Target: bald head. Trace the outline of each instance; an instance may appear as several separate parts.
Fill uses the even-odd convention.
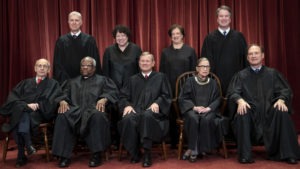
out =
[[[37,78],[38,77],[42,77],[43,78],[47,76],[50,71],[50,63],[47,59],[41,58],[42,59],[38,59],[35,64],[34,69],[36,73]]]

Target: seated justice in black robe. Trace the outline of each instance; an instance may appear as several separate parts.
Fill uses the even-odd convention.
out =
[[[237,139],[239,163],[253,163],[251,148],[252,144],[259,144],[263,143],[267,152],[268,158],[272,160],[285,161],[290,164],[296,164],[300,156],[300,152],[296,132],[290,115],[292,111],[291,105],[292,93],[291,89],[287,82],[279,72],[274,69],[261,65],[264,58],[263,48],[258,45],[254,44],[248,48],[248,60],[250,64],[250,67],[246,68],[235,75],[232,80],[228,89],[228,98],[237,103],[238,107],[235,116],[234,122],[235,126],[234,128]]]
[[[85,141],[92,154],[89,164],[90,167],[95,167],[101,164],[101,152],[107,149],[110,144],[110,121],[105,111],[105,107],[108,101],[112,103],[116,102],[118,98],[118,91],[116,86],[112,80],[103,76],[95,74],[96,64],[95,60],[90,57],[84,57],[81,62],[81,76],[68,80],[64,86],[63,84],[63,94],[60,99],[60,105],[55,123],[54,134],[53,139],[52,154],[60,158],[59,167],[66,167],[70,164],[70,160],[73,148],[78,137]]]
[[[17,160],[16,167],[19,167],[27,163],[27,158],[24,151],[24,147],[26,147],[28,156],[36,152],[35,148],[32,145],[31,136],[36,130],[40,123],[47,122],[51,122],[55,118],[56,114],[57,102],[55,102],[55,98],[61,94],[61,90],[58,82],[53,79],[49,79],[47,76],[50,70],[50,63],[45,59],[40,59],[36,61],[34,69],[36,73],[36,77],[23,80],[13,89],[9,95],[5,104],[1,107],[0,111],[1,115],[7,116],[10,118],[9,123],[2,126],[2,130],[5,132],[13,131],[14,138],[18,146],[18,155]]]
[[[140,144],[144,150],[144,159],[142,165],[144,167],[152,166],[151,155],[152,142],[160,142],[166,136],[168,129],[168,116],[171,103],[171,89],[168,81],[165,75],[162,73],[152,71],[155,62],[153,55],[148,52],[145,52],[140,56],[139,65],[141,72],[131,77],[121,90],[119,105],[123,113],[122,119],[119,123],[119,129],[122,143],[132,156],[131,163],[137,163],[140,159]]]
[[[223,134],[221,128],[220,120],[218,120],[220,117],[219,107],[221,102],[221,97],[219,87],[216,81],[208,76],[210,72],[210,65],[208,59],[203,57],[198,60],[198,63],[196,69],[198,74],[194,76],[187,79],[181,91],[180,95],[178,99],[179,106],[184,119],[184,130],[186,134],[188,142],[188,149],[185,153],[182,158],[184,160],[188,160],[191,162],[196,162],[197,156],[210,152],[215,149],[219,147],[222,140]]]

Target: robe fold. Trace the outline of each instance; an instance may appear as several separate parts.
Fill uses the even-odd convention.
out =
[[[299,159],[300,153],[296,132],[291,119],[290,114],[292,111],[291,105],[292,93],[291,89],[288,83],[279,72],[274,69],[265,66],[264,65],[258,73],[254,72],[250,67],[244,69],[235,75],[232,80],[228,89],[228,98],[232,99],[235,102],[242,97],[251,107],[244,116],[236,114],[234,122],[235,126],[234,130],[236,134],[238,143],[238,151],[240,158],[251,158],[251,143],[258,144],[262,143],[265,145],[269,158],[275,160],[283,160],[290,158]],[[282,112],[272,107],[278,99],[284,100],[289,110],[288,112]]]

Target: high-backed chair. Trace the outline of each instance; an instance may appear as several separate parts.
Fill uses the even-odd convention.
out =
[[[41,123],[39,126],[39,128],[41,131],[43,135],[43,140],[44,144],[40,146],[44,149],[45,149],[46,161],[49,162],[50,160],[50,153],[48,139],[48,127],[49,127],[54,124],[51,123]],[[6,160],[7,153],[9,141],[10,141],[9,137],[10,133],[6,133],[6,136],[4,140],[2,141],[4,142],[3,145],[3,155],[2,157],[4,163]]]
[[[182,74],[177,78],[175,92],[175,96],[173,100],[172,101],[173,106],[174,106],[177,117],[176,122],[179,127],[179,135],[178,154],[178,159],[180,160],[182,156],[183,145],[184,137],[183,139],[184,131],[184,122],[178,103],[178,98],[181,90],[186,81],[189,77],[191,77],[195,76],[197,72],[195,71],[190,71]],[[220,94],[222,96],[222,100],[221,109],[220,107],[221,114],[223,114],[226,104],[226,100],[222,95],[221,84],[219,79],[214,73],[210,73],[209,76],[210,78],[215,79],[217,83],[219,88]],[[222,146],[223,150],[224,158],[227,158],[228,156],[227,149],[224,138],[223,136],[222,142]]]

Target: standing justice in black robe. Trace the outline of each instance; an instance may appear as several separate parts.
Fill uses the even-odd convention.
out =
[[[181,49],[174,49],[173,45],[171,45],[167,48],[163,49],[160,62],[159,71],[165,73],[170,83],[172,91],[173,96],[175,96],[175,88],[177,77],[186,72],[195,70],[197,60],[197,56],[194,49],[189,46],[185,44],[184,44]]]
[[[100,112],[96,109],[96,104],[99,99],[106,98],[112,103],[116,102],[118,98],[118,91],[116,86],[112,80],[103,76],[96,75],[86,78],[79,76],[73,79],[67,81],[67,82],[63,88],[64,94],[61,98],[61,100],[65,100],[69,104],[70,108],[67,112],[58,114],[55,123],[54,134],[53,139],[52,154],[60,157],[69,158],[71,157],[72,151],[76,141],[76,137],[80,136],[86,143],[92,153],[103,151],[110,145],[110,123],[106,113]]]
[[[103,56],[103,74],[113,80],[119,89],[121,89],[125,82],[133,75],[137,74],[139,71],[138,61],[140,56],[142,52],[140,47],[133,43],[129,42],[129,43],[125,50],[123,51],[120,50],[117,44],[112,45],[107,48],[106,49]]]
[[[232,77],[233,77],[235,73],[241,70],[247,66],[247,44],[243,35],[243,34],[234,30],[230,29],[230,30],[226,36],[222,35],[218,29],[207,35],[203,43],[201,57],[205,57],[208,58],[211,66],[211,72],[215,73],[219,78],[221,82],[221,86],[223,95],[226,96],[228,86]]]
[[[251,107],[251,109],[247,109],[247,113],[244,115],[235,114],[235,128],[237,137],[238,149],[238,153],[240,158],[252,159],[251,148],[251,143],[264,143],[269,158],[273,160],[284,160],[290,158],[299,159],[300,153],[296,132],[290,115],[292,109],[290,104],[291,102],[292,92],[287,82],[277,70],[264,66],[263,66],[259,72],[255,73],[250,67],[246,68],[233,77],[232,81],[228,89],[228,98],[229,98],[236,102],[240,98],[244,99]],[[290,112],[283,112],[273,107],[274,103],[279,99],[284,100]]]
[[[221,98],[219,88],[216,81],[214,79],[208,78],[208,82],[197,82],[197,77],[189,77],[186,81],[181,91],[178,101],[180,108],[184,118],[184,126],[185,132],[187,136],[188,142],[188,149],[195,150],[199,153],[206,152],[210,152],[214,149],[219,147],[221,140],[222,134],[218,128],[218,124],[216,123],[217,115],[221,113],[219,113],[219,107],[221,102]],[[207,113],[200,114],[192,109],[196,106],[210,107],[211,111]]]
[[[186,72],[195,70],[195,69],[197,62],[197,56],[194,49],[189,46],[185,44],[183,44],[182,48],[178,49],[176,49],[171,45],[163,50],[161,55],[160,64],[160,69],[159,67],[160,72],[161,72],[165,73],[170,83],[172,92],[172,95],[175,96],[175,90],[177,77]],[[178,129],[176,123],[176,117],[175,113],[171,113],[169,117],[170,121],[170,131],[171,143],[173,147],[175,147],[177,143],[178,137]],[[171,112],[175,111],[172,105],[171,108]]]
[[[144,143],[145,139],[157,142],[161,141],[165,136],[167,134],[169,125],[168,120],[169,109],[171,104],[171,89],[168,81],[165,75],[159,72],[152,72],[146,80],[143,75],[139,73],[133,76],[126,82],[124,86],[121,90],[120,100],[119,102],[120,110],[124,110],[125,106],[132,106],[136,113],[131,113],[126,115],[119,123],[119,129],[121,137],[121,140],[125,148],[129,151],[131,155],[136,155],[139,149],[140,141]],[[157,103],[159,106],[159,113],[155,113],[148,109],[153,103]],[[143,144],[143,148],[151,149],[152,144]]]
[[[95,39],[91,35],[81,32],[77,38],[73,38],[70,33],[64,35],[59,38],[56,42],[54,54],[54,58],[53,63],[54,61],[53,72],[53,78],[57,80],[61,84],[68,79],[74,78],[80,75],[80,65],[81,61],[84,57],[89,56],[95,59],[96,63],[96,73],[101,75],[101,66],[99,54]]]

